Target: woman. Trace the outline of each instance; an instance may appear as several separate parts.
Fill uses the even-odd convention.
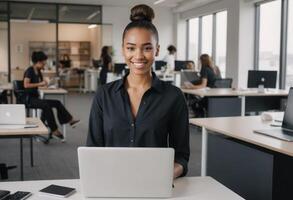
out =
[[[89,132],[87,142],[87,146],[114,147],[173,147],[175,151],[174,178],[187,174],[187,166],[189,158],[189,136],[188,113],[186,103],[181,91],[175,87],[158,79],[151,69],[153,63],[159,52],[158,35],[157,28],[151,23],[154,17],[154,13],[152,9],[146,5],[137,5],[131,9],[130,23],[126,27],[123,33],[122,47],[125,60],[130,69],[129,74],[126,74],[124,78],[105,85],[99,88],[94,98],[91,110],[89,124]]]
[[[185,85],[188,89],[198,89],[208,87],[213,88],[216,78],[217,78],[215,69],[213,66],[212,61],[209,55],[207,54],[203,54],[200,56],[201,68],[200,74],[201,76],[201,82],[197,84],[195,84],[189,83]]]
[[[175,46],[171,45],[169,45],[167,49],[168,50],[168,54],[165,56],[163,60],[166,62],[167,62],[167,67],[169,70],[170,71],[174,71],[175,69],[175,55],[177,50]]]
[[[42,114],[41,118],[46,122],[50,129],[52,135],[57,137],[60,139],[64,139],[63,135],[58,129],[52,108],[56,108],[58,116],[59,121],[61,124],[65,124],[69,123],[72,126],[76,125],[79,121],[74,119],[71,115],[66,109],[60,101],[56,100],[51,100],[39,99],[38,87],[46,87],[48,84],[43,78],[41,71],[44,67],[46,65],[47,57],[42,51],[37,52],[33,52],[32,57],[33,66],[28,67],[24,74],[24,86],[26,94],[29,98],[29,102],[27,102],[30,106],[30,108],[36,108],[42,110]]]
[[[100,58],[102,62],[102,69],[100,73],[100,84],[103,85],[106,83],[107,79],[107,74],[110,69],[111,71],[112,65],[112,59],[110,55],[110,48],[107,46],[103,46]]]

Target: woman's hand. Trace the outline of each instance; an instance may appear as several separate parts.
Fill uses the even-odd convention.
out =
[[[47,81],[44,80],[38,84],[40,85],[38,86],[42,87],[46,87],[48,85]]]
[[[181,176],[181,175],[183,172],[183,166],[181,164],[175,163],[174,164],[174,169],[173,178],[175,179],[180,176]]]

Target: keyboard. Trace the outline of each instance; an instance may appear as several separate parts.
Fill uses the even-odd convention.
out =
[[[15,192],[16,193],[10,195],[3,199],[4,200],[22,200],[27,199],[30,195],[31,197],[32,193],[23,191],[19,191]]]

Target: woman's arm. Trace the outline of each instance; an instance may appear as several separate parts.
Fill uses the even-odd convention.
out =
[[[187,89],[199,89],[207,87],[207,81],[208,83],[207,78],[202,78],[202,79],[201,83],[196,85],[192,84],[193,85],[189,88]]]
[[[189,127],[188,110],[186,102],[184,97],[181,91],[180,92],[179,88],[175,95],[178,96],[174,99],[174,103],[172,106],[172,110],[170,113],[170,117],[171,119],[168,124],[168,130],[170,134],[169,137],[169,146],[173,148],[174,148],[175,152],[174,171],[174,178],[176,178],[180,176],[185,176],[187,172],[189,157],[190,153],[189,140]]]
[[[44,81],[37,83],[30,83],[30,79],[26,77],[24,79],[24,88],[34,88],[47,86],[47,83],[48,82]]]
[[[105,146],[103,132],[103,112],[101,100],[102,98],[103,92],[101,88],[99,88],[94,97],[91,109],[89,120],[88,136],[87,137],[86,145],[89,146],[103,147]]]

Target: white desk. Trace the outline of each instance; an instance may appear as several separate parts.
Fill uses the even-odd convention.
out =
[[[265,89],[265,92],[261,93],[256,89],[248,89],[244,90],[227,88],[207,88],[205,89],[180,89],[184,92],[183,93],[200,96],[201,97],[239,97],[241,100],[241,116],[245,116],[245,110],[246,98],[251,97],[286,97],[288,96],[288,92],[287,90],[273,89]]]
[[[210,177],[186,177],[177,179],[174,184],[175,186],[174,190],[173,197],[167,199],[174,200],[231,200],[242,200],[243,198],[233,192],[221,184]],[[77,188],[77,193],[65,199],[74,200],[80,200],[84,199],[81,193],[78,179],[74,179],[72,180],[56,180],[36,181],[14,182],[0,182],[0,188],[3,190],[9,190],[13,192],[20,190],[25,191],[29,191],[33,193],[33,196],[30,197],[29,200],[46,200],[61,199],[56,197],[44,195],[41,195],[38,191],[43,188],[51,184],[55,184],[70,187]],[[87,198],[94,200],[94,199],[105,200],[118,200],[123,198]],[[131,200],[139,200],[136,198],[131,198]],[[124,197],[123,200],[127,200]],[[151,200],[157,200],[152,198]]]
[[[274,198],[281,199],[286,199],[278,195],[291,193],[291,188],[293,181],[293,174],[292,170],[293,164],[293,142],[289,142],[253,132],[253,130],[272,129],[270,125],[273,121],[262,121],[260,116],[248,116],[246,117],[227,117],[205,118],[198,118],[190,119],[191,124],[202,127],[202,163],[201,176],[207,175],[219,178],[228,184],[240,185],[245,182],[253,182],[253,180],[257,180],[256,184],[267,189],[259,189],[258,194],[267,195],[271,194]],[[249,195],[257,195],[251,191],[256,190],[256,188],[250,188],[247,186],[237,188],[247,195],[245,198],[259,199],[266,199],[258,197],[259,198],[253,198]],[[282,119],[283,113],[272,113],[274,119]],[[237,177],[233,177],[231,174],[237,174]],[[271,199],[271,196],[266,198]],[[216,166],[214,162],[218,163]],[[231,181],[233,178],[235,182]],[[253,177],[259,175],[259,177]]]
[[[48,96],[60,96],[61,98],[62,104],[63,102],[64,107],[66,107],[66,97],[68,93],[68,91],[64,89],[60,88],[53,89],[45,88],[39,88],[40,97],[41,99],[45,99]],[[64,124],[62,125],[63,129],[64,141],[66,141],[66,124]]]
[[[37,135],[48,134],[48,130],[45,126],[40,119],[36,118],[27,118],[27,122],[32,124],[36,124],[37,126],[36,128],[32,128],[14,129],[0,129],[0,138],[20,138],[20,177],[22,181],[23,179],[23,138],[30,138],[30,145],[31,151],[30,149],[31,159],[31,166],[33,166],[33,144],[32,137]],[[4,149],[0,149],[2,152],[3,150]]]

